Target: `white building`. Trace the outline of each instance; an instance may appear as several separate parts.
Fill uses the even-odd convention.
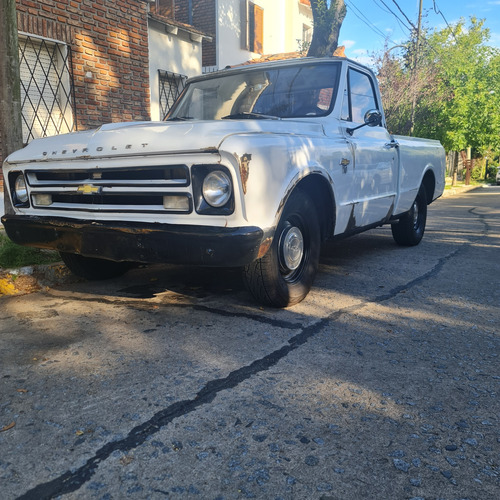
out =
[[[151,118],[155,120],[162,119],[184,85],[185,79],[202,73],[222,69],[227,66],[240,64],[263,55],[295,52],[305,48],[312,37],[313,18],[309,0],[152,0],[149,21],[149,56],[151,100]]]
[[[311,41],[313,20],[309,0],[216,0],[217,7],[216,48],[217,59],[216,65],[219,69],[229,65],[239,64],[251,59],[257,58],[264,54],[274,54],[299,51],[304,48],[304,44]]]
[[[190,77],[200,75],[202,71],[202,39],[212,39],[193,27],[171,20],[164,19],[150,14],[148,22],[149,66],[150,91],[151,99],[151,120],[162,120],[184,86],[186,79]]]

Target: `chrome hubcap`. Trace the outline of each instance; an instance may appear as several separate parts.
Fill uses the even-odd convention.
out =
[[[298,227],[292,226],[282,234],[280,245],[281,250],[280,254],[283,260],[283,264],[288,270],[293,271],[299,267],[304,253],[304,239],[302,233]]]
[[[418,220],[419,214],[418,203],[415,201],[413,205],[413,221],[414,229],[417,229],[418,227]]]

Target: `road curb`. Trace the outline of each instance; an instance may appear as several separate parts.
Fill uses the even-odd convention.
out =
[[[66,266],[61,262],[57,263],[29,266],[11,269],[0,269],[0,296],[21,295],[38,291],[46,287],[78,281],[78,278],[72,274]]]
[[[445,189],[442,196],[444,198],[450,197],[455,195],[464,193],[475,189],[479,189],[483,187],[482,185],[471,185],[467,186],[458,186],[452,187],[449,189]]]

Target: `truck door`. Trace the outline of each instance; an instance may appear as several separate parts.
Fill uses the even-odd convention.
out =
[[[392,209],[396,196],[398,178],[397,173],[398,164],[397,151],[391,142],[391,137],[384,124],[374,127],[364,127],[354,131],[351,137],[346,131],[346,140],[351,143],[354,157],[354,167],[353,182],[351,186],[351,197],[354,203],[353,219],[352,223],[354,227],[361,227],[376,223],[385,219]],[[348,70],[348,88],[343,102],[341,118],[345,124],[346,128],[353,128],[364,123],[364,115],[369,110],[377,109],[381,111],[381,106],[370,74],[351,67]]]

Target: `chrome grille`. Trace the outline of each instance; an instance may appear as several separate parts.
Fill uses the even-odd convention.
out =
[[[30,191],[32,205],[37,208],[56,210],[68,210],[138,212],[165,212],[188,213],[192,211],[189,168],[185,165],[169,165],[165,166],[105,169],[100,168],[71,170],[29,170],[25,172]],[[164,204],[167,196],[186,199],[176,208],[172,208],[171,204]]]

